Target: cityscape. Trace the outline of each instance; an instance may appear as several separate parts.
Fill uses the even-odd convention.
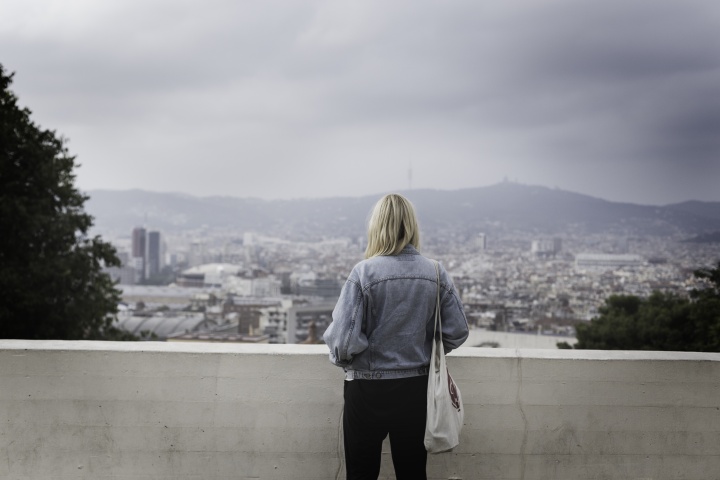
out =
[[[106,238],[117,247],[123,267],[108,269],[123,294],[118,327],[144,339],[175,341],[208,341],[262,343],[320,343],[341,288],[353,265],[362,259],[366,241],[362,235],[317,238],[302,241],[256,231],[244,231],[222,228],[177,229],[165,232],[146,225]],[[422,254],[440,260],[452,276],[473,330],[468,346],[554,348],[558,342],[574,342],[574,324],[593,319],[609,295],[649,296],[654,290],[684,296],[696,285],[691,273],[720,259],[720,244],[689,242],[687,233],[680,231],[671,234],[600,232],[578,228],[546,233],[520,228],[508,229],[490,225],[487,230],[474,232],[464,227],[429,228],[422,241]]]
[[[717,1],[337,2],[330,1],[66,2],[4,1],[0,21],[0,399],[0,479],[309,480],[427,478],[434,480],[703,480],[720,477],[720,84],[720,5]],[[400,193],[414,204],[420,235],[411,241],[424,256],[440,261],[457,289],[470,328],[468,338],[444,334],[447,362],[426,364],[418,344],[430,341],[415,302],[436,300],[421,297],[415,279],[385,295],[365,297],[363,319],[350,324],[345,344],[322,339],[333,323],[333,313],[351,271],[365,256],[372,206],[387,193]],[[462,430],[458,446],[424,460],[419,433],[432,430],[433,384],[439,385]],[[352,475],[354,465],[379,466],[378,474]],[[354,458],[358,448],[373,455]]]

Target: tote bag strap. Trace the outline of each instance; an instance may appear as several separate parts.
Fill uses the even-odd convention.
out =
[[[434,338],[438,338],[437,337],[439,331],[441,336],[442,330],[440,310],[440,284],[439,263],[435,260],[433,260],[436,272],[436,284],[437,282],[436,297],[435,322],[434,329]]]

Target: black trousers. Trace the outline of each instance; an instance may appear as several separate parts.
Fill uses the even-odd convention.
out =
[[[380,471],[382,442],[389,433],[392,459],[397,480],[425,480],[427,455],[424,445],[424,437],[426,414],[426,396],[428,377],[425,375],[399,379],[375,380],[353,380],[344,382],[344,398],[345,402],[343,420],[344,440],[347,480],[377,480]]]

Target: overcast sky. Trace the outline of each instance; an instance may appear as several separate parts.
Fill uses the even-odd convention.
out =
[[[36,122],[69,138],[69,151],[79,159],[78,185],[82,190],[135,188],[196,194],[270,198],[353,196],[413,188],[454,189],[490,185],[506,179],[574,191],[616,201],[662,205],[691,199],[720,201],[720,0],[473,0],[463,1],[167,0],[0,0],[0,64],[16,73],[13,88]]]

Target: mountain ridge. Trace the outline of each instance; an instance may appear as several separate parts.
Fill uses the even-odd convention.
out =
[[[696,235],[720,230],[720,202],[691,201],[661,206],[615,202],[557,188],[504,182],[495,185],[455,190],[422,189],[397,191],[409,198],[416,207],[421,225],[426,229],[446,229],[469,233],[495,229],[524,230],[551,233],[570,230],[632,234],[674,234]],[[256,231],[293,238],[364,235],[365,223],[373,204],[384,194],[348,197],[269,200],[218,195],[199,197],[178,192],[163,193],[135,189],[131,190],[96,190],[87,192],[86,210],[95,217],[97,230],[129,231],[136,226],[146,224],[152,229],[176,231],[203,228],[225,228],[243,231]]]

